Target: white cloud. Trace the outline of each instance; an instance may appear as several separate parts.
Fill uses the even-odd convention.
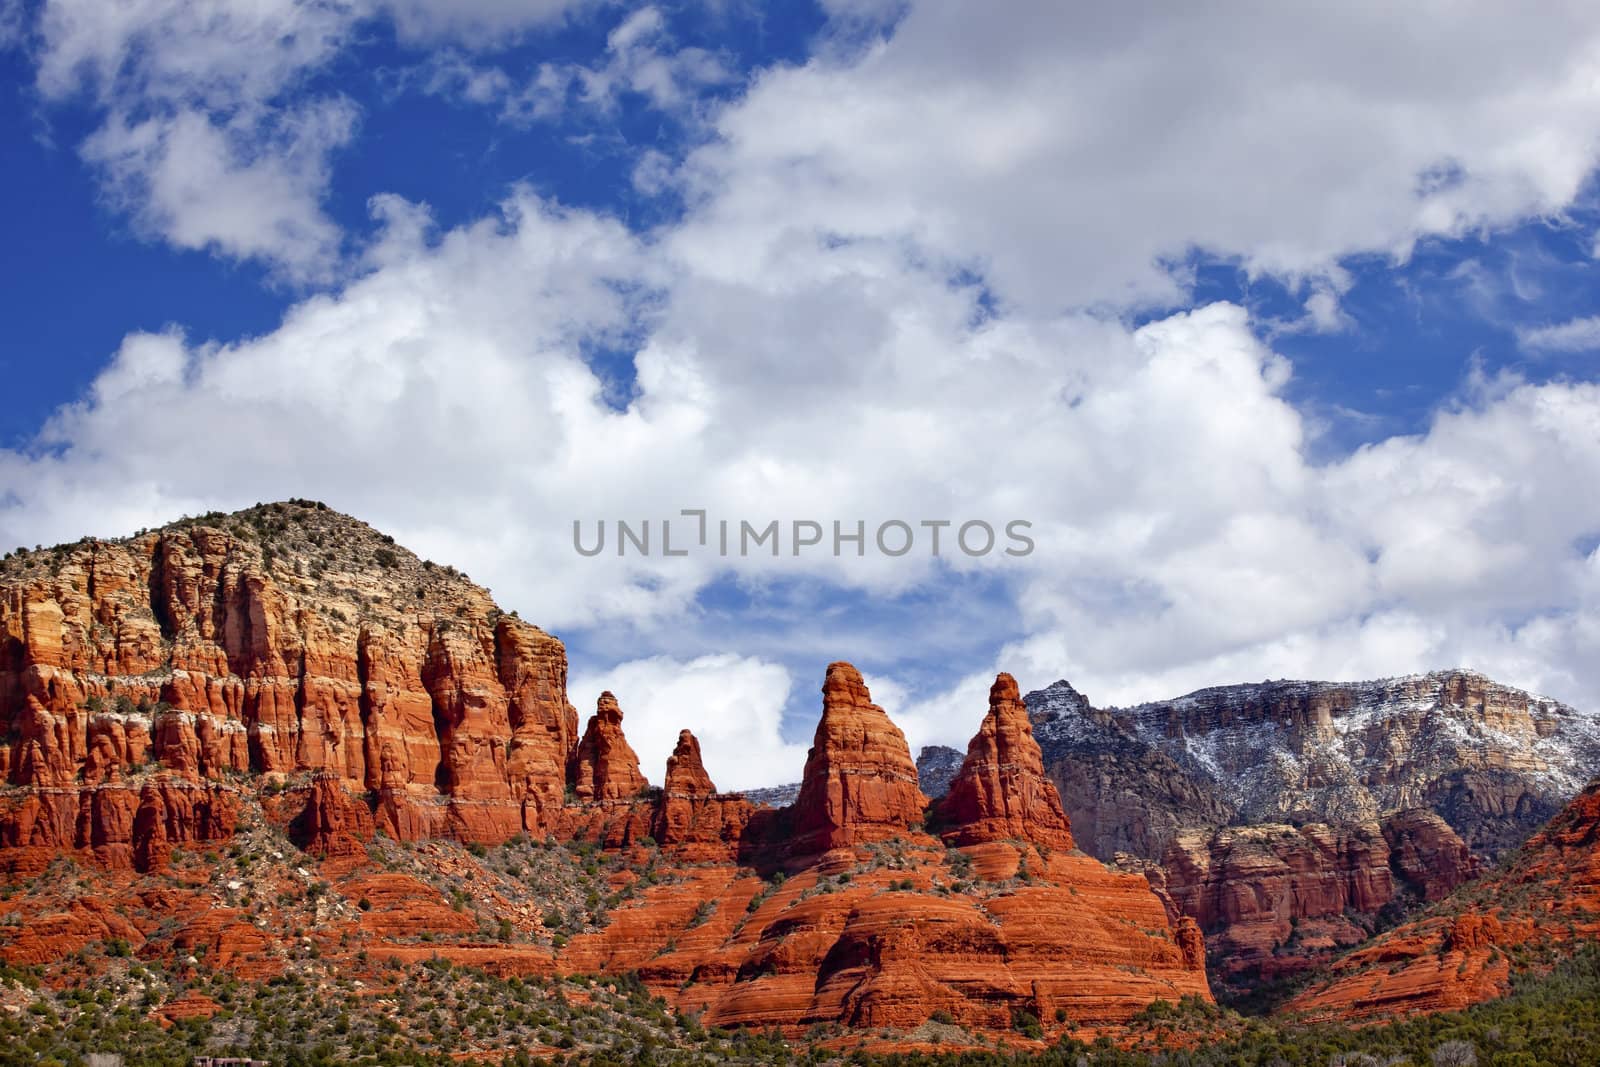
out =
[[[503,47],[521,34],[557,23],[566,17],[587,7],[600,6],[592,0],[376,0],[363,5],[392,17],[403,40],[424,44],[442,41],[457,41],[481,47]]]
[[[717,124],[724,139],[699,153],[692,174],[715,205],[704,221],[704,240],[720,242],[725,270],[743,274],[792,232],[908,239],[926,255],[979,268],[1010,303],[1047,309],[1178,295],[1160,261],[1198,247],[1239,256],[1251,270],[1314,274],[1355,250],[1405,255],[1416,238],[1502,224],[1568,206],[1594,164],[1600,125],[1600,17],[1591,5],[1563,5],[1534,21],[1513,10],[1410,8],[1361,3],[1309,11],[1284,6],[1225,12],[1182,5],[1087,12],[1069,5],[1032,5],[998,17],[982,5],[913,4],[886,44],[769,72]]]
[[[131,217],[138,231],[182,249],[206,249],[235,260],[260,259],[284,277],[299,281],[325,279],[339,255],[340,233],[321,207],[333,151],[348,142],[357,118],[355,106],[339,97],[312,98],[285,105],[277,99],[309,71],[329,61],[347,43],[355,24],[350,4],[271,0],[250,4],[145,0],[110,6],[90,0],[50,0],[39,15],[38,87],[48,100],[61,101],[79,93],[91,96],[104,115],[103,125],[82,144],[82,157],[101,174],[110,203]]]
[[[1341,305],[1340,294],[1330,287],[1320,286],[1314,288],[1303,304],[1304,315],[1295,328],[1321,334],[1328,334],[1344,332],[1352,328],[1353,322]]]
[[[1518,331],[1519,342],[1524,348],[1537,351],[1562,352],[1582,352],[1600,349],[1600,315],[1573,319],[1562,323]]]
[[[319,101],[294,112],[279,112],[269,121],[236,121],[220,127],[204,113],[186,109],[131,124],[124,115],[115,115],[83,144],[82,156],[103,173],[108,195],[142,232],[163,238],[179,249],[214,251],[229,259],[264,258],[298,279],[326,277],[338,257],[341,234],[319,207],[333,151],[348,142],[356,123],[356,109],[338,98]]]
[[[941,600],[980,654],[994,632],[1029,633],[994,661],[1034,686],[1066,673],[1099,700],[1126,700],[1244,676],[1366,673],[1435,666],[1463,655],[1557,683],[1557,696],[1600,695],[1600,678],[1575,637],[1593,610],[1575,577],[1594,568],[1573,546],[1600,527],[1600,503],[1573,488],[1600,480],[1600,389],[1491,380],[1421,436],[1391,439],[1328,467],[1305,460],[1303,418],[1280,396],[1291,369],[1256,338],[1242,309],[1223,304],[1167,317],[1136,331],[1096,318],[971,320],[973,296],[880,246],[794,249],[784,267],[734,286],[668,259],[615,222],[517,194],[502,217],[434,236],[419,209],[389,198],[375,206],[391,233],[372,250],[371,274],[337,295],[307,299],[272,334],[227,345],[192,347],[177,334],[132,336],[85,400],[52,419],[37,453],[0,453],[0,480],[17,502],[0,511],[0,544],[117,533],[183,513],[293,495],[315,496],[363,516],[433,558],[461,563],[510,607],[556,630],[628,627],[647,663],[614,685],[630,712],[662,687],[673,693],[639,730],[651,769],[682,725],[711,737],[729,729],[759,748],[765,780],[790,780],[803,736],[787,744],[775,725],[783,704],[770,659],[723,646],[706,658],[647,659],[663,632],[697,627],[693,598],[719,571],[714,560],[575,558],[571,519],[666,517],[689,505],[736,518],[1029,517],[1040,548],[1026,560],[948,558],[940,571],[925,558],[756,558],[727,564],[753,584],[784,574],[885,593],[948,583],[952,571],[986,569],[1011,589],[1013,619],[992,618],[993,603]],[[941,696],[884,671],[871,682],[912,743],[965,744],[982,712],[989,672]],[[640,394],[625,412],[610,408],[579,347],[645,321],[652,333],[637,358]],[[678,673],[749,696],[755,727],[686,692],[665,681]],[[826,634],[835,624],[821,616],[784,622]],[[1506,618],[1549,620],[1549,628],[1502,630]],[[882,635],[884,646],[915,646],[915,630]]]
[[[308,70],[329,60],[347,43],[356,11],[351,4],[289,0],[259,0],[248,5],[215,0],[136,0],[109,6],[96,0],[48,0],[39,14],[38,85],[47,97],[62,97],[84,89],[108,104],[131,90],[158,100],[199,100],[218,108],[265,101]]]
[[[26,11],[21,0],[0,0],[0,50],[6,50],[20,45],[26,37],[28,23]]]

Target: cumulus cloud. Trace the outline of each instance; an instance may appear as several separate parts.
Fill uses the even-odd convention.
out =
[[[124,531],[185,512],[304,493],[362,515],[433,558],[462,563],[506,604],[560,632],[624,628],[641,651],[697,623],[697,595],[728,572],[759,598],[762,583],[782,574],[848,590],[940,589],[962,571],[987,571],[1010,591],[1001,619],[991,603],[939,599],[981,659],[994,632],[1029,634],[993,657],[1031,687],[1067,674],[1099,699],[1146,699],[1180,687],[1271,673],[1366,674],[1479,657],[1577,698],[1600,689],[1567,619],[1588,612],[1577,577],[1594,569],[1576,545],[1600,526],[1600,504],[1572,487],[1600,479],[1600,391],[1590,385],[1487,382],[1419,436],[1390,439],[1325,467],[1305,459],[1303,417],[1281,395],[1293,369],[1258,338],[1244,310],[1224,303],[1172,315],[1134,330],[1098,317],[973,320],[973,295],[877,246],[797,249],[782,287],[768,274],[735,289],[671,260],[614,221],[518,193],[496,218],[435,235],[414,206],[387,200],[379,208],[393,234],[374,251],[370,274],[336,296],[307,299],[272,334],[230,344],[194,346],[177,334],[132,336],[83,401],[60,411],[33,451],[0,453],[0,478],[13,503],[0,511],[0,540],[50,540]],[[684,505],[751,519],[1024,516],[1034,523],[1039,549],[1026,559],[753,556],[743,560],[575,557],[571,519],[675,516]],[[666,693],[641,716],[652,769],[684,725],[760,752],[760,776],[792,777],[806,721],[783,722],[790,680],[725,632],[717,656],[630,659],[627,672],[581,663],[575,696],[609,684],[630,708]],[[963,744],[982,712],[988,675],[940,693],[885,671],[872,681],[913,742]],[[636,358],[639,394],[625,410],[612,407],[584,349],[645,322],[651,332]],[[1504,618],[1549,620],[1556,630],[1497,630]],[[825,632],[835,625],[822,614],[788,623]],[[703,694],[723,684],[737,699],[719,702]],[[916,644],[914,628],[883,641]]]
[[[1224,12],[1181,5],[1086,12],[1067,5],[1032,5],[1000,17],[980,5],[911,4],[891,35],[864,54],[851,50],[768,72],[717,124],[723,138],[696,158],[701,186],[717,203],[706,238],[724,241],[729,271],[750,270],[787,231],[909,238],[924,254],[978,267],[1013,303],[1043,308],[1179,298],[1168,264],[1197,247],[1238,255],[1248,268],[1291,275],[1315,273],[1355,250],[1404,256],[1418,237],[1492,227],[1569,205],[1595,161],[1600,19],[1586,4],[1560,4],[1545,19],[1527,20],[1514,10],[1410,8],[1360,2],[1311,12],[1281,6]]]
[[[348,42],[353,26],[349,5],[276,0],[248,5],[151,0],[111,6],[82,0],[51,0],[40,12],[37,86],[48,101],[87,95],[103,114],[103,125],[82,144],[81,156],[102,175],[110,202],[132,218],[138,231],[182,249],[207,249],[234,260],[260,259],[284,277],[300,281],[326,278],[339,253],[340,234],[321,206],[333,151],[349,141],[356,119],[354,105],[336,96],[313,97],[284,106],[278,99],[310,70],[330,60]]]

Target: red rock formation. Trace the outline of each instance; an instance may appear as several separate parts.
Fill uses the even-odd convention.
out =
[[[703,764],[699,743],[690,730],[686,729],[680,731],[674,751],[668,758],[663,792],[691,798],[715,795],[717,791]]]
[[[659,843],[705,859],[734,859],[755,806],[739,795],[719,795],[703,765],[698,742],[689,730],[682,730],[673,754],[668,758],[664,785],[656,811],[654,836]]]
[[[594,801],[571,805],[563,809],[561,822],[554,835],[560,840],[589,842],[613,849],[639,844],[652,836],[657,822],[658,801],[642,796],[631,800]]]
[[[167,1025],[180,1021],[197,1018],[208,1019],[222,1010],[222,1006],[211,998],[195,990],[188,990],[155,1009],[150,1014],[153,1019]]]
[[[596,712],[589,720],[584,734],[574,755],[573,788],[579,800],[588,801],[633,800],[649,787],[640,770],[638,757],[622,732],[622,713],[614,695],[608,691],[599,696]]]
[[[926,805],[906,743],[848,663],[829,667],[822,714],[796,805],[779,812],[715,790],[691,733],[683,733],[660,792],[648,790],[612,694],[603,695],[581,741],[565,693],[565,654],[557,640],[497,610],[482,589],[393,548],[367,527],[313,506],[273,505],[112,543],[91,542],[0,563],[0,867],[27,885],[0,902],[0,957],[52,965],[98,941],[121,938],[143,959],[257,977],[280,973],[309,947],[348,966],[359,956],[420,960],[435,954],[508,972],[637,971],[661,994],[722,1024],[916,1027],[941,1010],[978,1029],[1009,1030],[1014,1011],[1035,1012],[1049,1031],[1128,1019],[1157,997],[1208,996],[1194,925],[1171,921],[1146,882],[1068,852],[1071,840],[1010,687],[999,685],[952,801],[954,849],[919,830]],[[642,891],[604,900],[609,922],[561,943],[543,928],[544,909],[572,905],[558,894],[545,901],[469,850],[423,842],[401,851],[379,835],[410,841],[440,836],[497,844],[521,832],[633,849],[654,873]],[[232,840],[247,856],[170,863],[175,849]],[[794,876],[777,891],[737,861],[781,859]],[[65,851],[84,861],[74,878],[55,885],[46,866]],[[312,855],[269,842],[275,826]]]
[[[219,877],[191,861],[154,880],[117,870],[72,881],[63,891],[88,897],[41,907],[47,878],[0,904],[0,957],[51,965],[104,938],[123,937],[141,958],[221,969],[255,979],[283,972],[307,946],[344,968],[359,969],[363,959],[417,961],[440,957],[505,974],[638,973],[653,991],[719,1025],[777,1026],[794,1035],[817,1023],[911,1031],[943,1011],[974,1031],[1008,1035],[1017,1012],[1036,1014],[1051,1038],[1072,1028],[1120,1025],[1157,998],[1209,997],[1199,930],[1186,918],[1173,923],[1142,877],[1112,873],[1081,853],[998,840],[954,848],[899,821],[853,819],[905,783],[861,770],[885,763],[867,744],[838,744],[852,719],[860,737],[882,739],[888,723],[862,711],[864,691],[849,704],[831,700],[829,729],[820,731],[822,784],[834,783],[842,830],[869,838],[792,865],[793,875],[778,888],[728,859],[734,848],[771,843],[763,834],[792,824],[769,808],[753,814],[744,799],[717,794],[691,734],[680,737],[659,800],[614,797],[565,805],[557,834],[617,844],[640,841],[654,824],[664,844],[658,855],[641,846],[613,874],[612,888],[637,887],[608,904],[606,923],[561,941],[547,935],[540,917],[563,898],[529,898],[499,857],[426,842],[400,851],[377,840],[373,859],[362,844],[373,831],[367,806],[333,772],[261,797],[271,823],[284,826],[318,858],[243,839],[254,850],[248,872]],[[114,813],[157,824],[170,820],[140,815],[160,792],[106,783],[92,791]],[[975,773],[1013,781],[1003,760],[974,759]],[[831,696],[851,692],[835,669]]]
[[[829,665],[823,688],[824,707],[805,766],[800,793],[792,809],[794,835],[788,846],[794,855],[814,854],[833,848],[901,835],[921,820],[927,801],[918,788],[916,770],[903,734],[872,700],[859,672],[849,663],[839,662]]]
[[[86,946],[121,939],[136,948],[144,942],[143,931],[115,906],[99,896],[85,896],[72,900],[59,910],[33,908],[24,923],[18,920],[11,937],[0,952],[0,957],[10,964],[43,965],[59,961],[83,950]]]
[[[1509,865],[1465,886],[1420,917],[1383,934],[1331,966],[1320,981],[1295,998],[1288,1007],[1323,1018],[1366,1019],[1400,1013],[1456,1009],[1505,994],[1517,971],[1600,937],[1600,783],[1590,785],[1554,819],[1530,839]],[[1525,954],[1523,947],[1533,945],[1539,951]]]
[[[1401,883],[1425,902],[1433,902],[1444,898],[1457,887],[1480,875],[1481,866],[1466,844],[1439,815],[1424,809],[1412,809],[1398,813],[1382,822],[1382,832],[1390,851],[1389,864]]]
[[[364,872],[348,879],[340,888],[350,899],[368,902],[359,919],[361,929],[380,936],[401,938],[427,931],[435,933],[470,933],[477,925],[469,914],[453,908],[439,891],[411,876],[388,872]]]
[[[211,783],[196,784],[173,778],[163,777],[142,786],[134,818],[132,834],[133,866],[140,871],[150,871],[164,866],[173,848],[184,845],[223,842],[232,837],[238,820],[238,797],[234,791]]]
[[[970,744],[964,761],[938,811],[944,839],[951,844],[971,844],[1012,838],[1048,848],[1073,849],[1069,825],[1054,784],[1045,775],[1040,751],[1014,677],[1001,672],[990,690],[988,713]]]
[[[1111,874],[1094,860],[1058,852],[1047,858],[1002,842],[971,847],[959,862],[997,877],[993,885],[966,884],[945,847],[926,835],[913,835],[876,858],[871,849],[837,850],[792,875],[776,890],[729,866],[687,868],[680,883],[654,887],[636,904],[616,912],[607,929],[575,938],[557,959],[561,968],[582,972],[634,971],[683,1010],[703,1012],[706,1023],[781,1028],[793,1034],[818,1023],[911,1030],[942,1012],[977,1030],[1009,1031],[1016,1011],[1034,1012],[1052,1035],[1076,1026],[1122,1023],[1156,998],[1174,1001],[1187,994],[1209,999],[1199,932],[1190,921],[1174,929],[1140,877]],[[1027,884],[1014,880],[1025,869]]]
[[[568,758],[578,741],[577,713],[567,699],[567,663],[562,642],[538,629],[504,615],[497,621],[495,633],[500,676],[508,692],[508,712],[512,735],[507,764],[512,792],[523,802],[523,823],[531,832],[542,832],[555,824],[565,800]]]

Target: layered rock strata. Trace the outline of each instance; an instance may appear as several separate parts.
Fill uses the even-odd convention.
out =
[[[1353,825],[1382,820],[1403,811],[1425,809],[1441,816],[1476,855],[1492,861],[1551,817],[1600,771],[1600,716],[1500,684],[1474,672],[1457,670],[1357,683],[1279,681],[1199,690],[1180,698],[1123,708],[1096,708],[1065,680],[1025,697],[1048,772],[1056,783],[1082,848],[1105,860],[1120,852],[1159,861],[1179,833],[1223,826],[1316,822]]]
[[[1179,912],[1199,921],[1212,951],[1213,976],[1232,992],[1303,971],[1334,952],[1352,947],[1468,880],[1535,830],[1600,769],[1600,718],[1465,671],[1440,672],[1364,683],[1274,682],[1214,688],[1129,708],[1097,708],[1065,680],[1025,697],[1049,777],[1056,783],[1080,847],[1125,869],[1142,869]]]

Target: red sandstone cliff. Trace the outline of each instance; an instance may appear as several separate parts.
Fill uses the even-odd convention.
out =
[[[745,844],[783,859],[791,874],[775,889],[727,865],[690,867],[683,883],[650,889],[641,905],[616,912],[607,928],[577,937],[558,957],[556,965],[578,971],[635,971],[681,1008],[702,1011],[705,1022],[725,1026],[775,1026],[796,1033],[820,1022],[908,1031],[943,1013],[976,1030],[1006,1031],[1020,1011],[1038,1017],[1049,1035],[1124,1022],[1154,999],[1208,998],[1202,935],[1191,919],[1172,920],[1142,877],[1115,873],[1071,848],[1066,818],[1051,810],[1027,731],[1016,725],[1015,687],[998,680],[992,706],[972,744],[968,769],[975,806],[959,805],[944,818],[954,848],[917,829],[921,809],[905,743],[849,664],[835,663],[828,670],[822,718],[795,807],[748,823]],[[658,822],[664,846],[717,800],[693,736],[684,732],[670,763]],[[1045,806],[1042,818],[1023,817],[1024,799],[1037,791]],[[798,844],[786,836],[801,826],[813,828]]]
[[[119,542],[87,541],[6,561],[0,574],[0,771],[10,786],[29,791],[26,804],[13,797],[0,828],[0,839],[56,849],[143,849],[140,827],[113,816],[126,780],[165,772],[181,782],[223,781],[227,775],[326,774],[351,791],[374,793],[379,824],[397,838],[450,833],[467,839],[499,840],[522,829],[543,831],[560,810],[577,723],[565,696],[566,656],[559,640],[498,610],[485,592],[451,570],[419,561],[362,524],[314,505],[280,504],[189,522]]]
[[[298,967],[279,930],[312,927],[320,954],[357,968],[361,958],[449,958],[512,973],[637,971],[659,993],[719,1024],[804,1028],[816,1022],[911,1029],[943,1011],[975,1030],[1009,1031],[1017,1011],[1036,1014],[1050,1034],[1126,1021],[1156,998],[1208,997],[1200,933],[1189,919],[1172,922],[1146,882],[1076,853],[1007,679],[1000,679],[942,824],[955,848],[920,830],[926,804],[903,738],[847,663],[829,667],[820,722],[796,805],[780,813],[716,791],[692,734],[682,733],[660,791],[648,790],[609,693],[579,740],[559,641],[502,613],[460,576],[415,561],[360,525],[310,506],[283,505],[115,543],[86,543],[0,572],[0,709],[9,727],[0,800],[0,858],[13,879],[28,880],[65,849],[91,862],[83,879],[61,886],[27,881],[27,925],[0,923],[0,957],[50,966],[105,938],[122,938],[144,957],[204,955],[206,965],[257,979]],[[547,931],[549,906],[491,860],[429,843],[437,834],[492,844],[526,832],[650,857],[649,881],[619,865],[616,898],[567,943]],[[229,842],[247,854],[268,911],[251,920],[231,901],[248,887],[209,875],[192,851],[180,874],[151,879],[181,845]],[[793,873],[776,891],[738,860],[777,857]],[[263,825],[276,825],[310,856],[262,842]],[[318,863],[327,895],[300,894]],[[484,925],[511,933],[486,946]],[[452,904],[433,883],[464,891]]]
[[[565,692],[566,662],[560,641],[496,609],[486,593],[451,570],[419,561],[363,525],[315,505],[292,503],[186,523],[119,542],[88,541],[0,565],[0,870],[27,887],[28,924],[0,924],[0,957],[50,966],[102,939],[122,938],[148,958],[168,952],[257,979],[295,966],[281,930],[314,927],[320,952],[417,959],[434,954],[521,973],[637,971],[662,994],[720,1024],[803,1028],[817,1022],[910,1029],[945,1011],[973,1029],[1007,1031],[1019,1010],[1038,1015],[1050,1032],[1125,1021],[1155,998],[1208,997],[1200,934],[1190,920],[1171,921],[1143,878],[1113,872],[1071,849],[1071,835],[1010,678],[1001,676],[940,820],[949,844],[921,831],[926,805],[905,740],[848,663],[828,667],[821,718],[796,804],[780,812],[716,790],[693,734],[683,731],[660,790],[648,789],[613,695],[604,693],[581,739]],[[650,881],[620,874],[611,903],[596,889],[589,928],[564,944],[546,931],[551,906],[500,869],[428,841],[441,835],[490,846],[509,841],[591,842],[651,862]],[[271,875],[261,892],[311,911],[250,919],[231,902],[251,890],[205,869],[211,858],[169,866],[177,848],[224,845]],[[36,877],[62,851],[87,861],[85,878],[58,887]],[[739,862],[783,863],[792,875],[776,893]],[[333,896],[301,895],[317,864]],[[261,843],[269,825],[306,851]],[[493,948],[473,942],[486,924],[503,932]]]

